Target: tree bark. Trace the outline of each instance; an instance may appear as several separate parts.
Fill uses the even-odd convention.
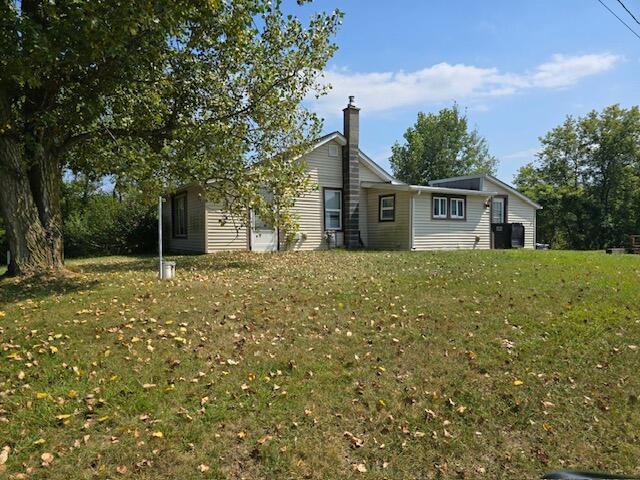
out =
[[[56,242],[51,241],[40,219],[22,157],[20,145],[15,141],[5,137],[0,137],[0,210],[4,220],[7,232],[7,237],[11,254],[11,262],[9,266],[9,274],[18,275],[30,275],[46,273],[54,273],[62,268],[62,255],[61,250],[56,251]]]

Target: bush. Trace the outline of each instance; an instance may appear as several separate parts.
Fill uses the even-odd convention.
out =
[[[65,256],[69,257],[139,253],[146,253],[155,251],[157,242],[157,215],[155,207],[143,204],[133,199],[119,200],[110,195],[100,194],[89,197],[83,209],[74,209],[66,216],[64,228]]]

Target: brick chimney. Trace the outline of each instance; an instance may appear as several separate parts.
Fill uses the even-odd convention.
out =
[[[359,108],[355,107],[354,96],[349,96],[349,102],[347,106],[343,111],[344,115],[344,135],[347,140],[347,144],[343,148],[343,166],[342,170],[343,184],[343,188],[344,216],[343,221],[344,245],[348,248],[360,248],[359,225],[360,187],[359,170]]]

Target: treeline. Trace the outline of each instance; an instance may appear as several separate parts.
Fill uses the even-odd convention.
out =
[[[89,256],[155,252],[157,248],[157,204],[151,199],[137,192],[133,185],[121,184],[112,185],[105,191],[101,181],[92,180],[83,175],[78,176],[67,176],[62,186],[61,205],[63,220],[64,253],[66,258]],[[6,264],[6,253],[8,248],[5,231],[0,219],[0,264]]]
[[[540,139],[541,147],[536,161],[521,168],[515,180],[517,188],[543,206],[543,210],[539,211],[537,237],[539,242],[549,242],[553,248],[578,249],[600,249],[613,246],[626,246],[630,234],[640,234],[640,111],[637,106],[627,109],[612,105],[599,112],[593,111],[581,118],[567,117],[563,124],[553,129]]]

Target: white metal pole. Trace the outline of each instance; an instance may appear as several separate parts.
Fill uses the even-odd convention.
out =
[[[159,217],[158,222],[158,226],[159,248],[159,278],[162,279],[163,277],[163,265],[162,238],[162,196],[159,196],[158,213]]]

